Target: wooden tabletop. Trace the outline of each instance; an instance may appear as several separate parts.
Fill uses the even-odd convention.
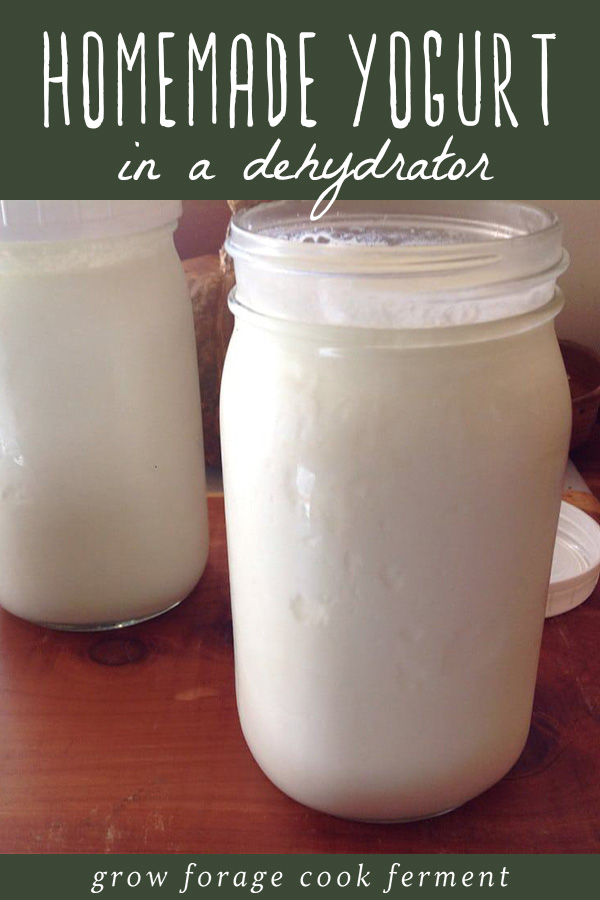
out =
[[[66,634],[42,629],[0,613],[0,852],[10,852],[552,852],[600,851],[600,590],[581,608],[546,622],[532,729],[526,750],[512,773],[490,791],[445,817],[406,825],[367,825],[343,821],[308,810],[284,796],[264,776],[253,761],[241,735],[235,708],[232,647],[222,498],[210,497],[211,553],[207,569],[195,593],[176,610],[153,621],[123,631],[101,634]],[[600,493],[600,434],[574,459],[592,489]]]

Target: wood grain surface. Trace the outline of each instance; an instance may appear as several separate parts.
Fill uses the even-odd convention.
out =
[[[232,646],[222,499],[210,498],[211,553],[207,570],[194,594],[181,607],[154,621],[115,633],[74,635],[43,630],[4,613],[0,614],[0,852],[13,852],[598,852],[600,843],[600,591],[579,609],[546,622],[532,729],[526,750],[510,775],[485,794],[445,817],[406,825],[367,825],[343,821],[305,809],[279,792],[256,767],[242,738],[235,709]],[[578,453],[575,461],[592,487],[600,489],[600,436]]]

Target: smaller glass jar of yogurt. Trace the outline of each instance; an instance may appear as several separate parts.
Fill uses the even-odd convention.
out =
[[[13,614],[39,624],[70,630],[95,630],[131,624],[156,615],[176,605],[189,594],[201,576],[207,558],[208,534],[199,385],[191,305],[172,236],[180,210],[180,201],[7,201],[0,203],[0,604]]]

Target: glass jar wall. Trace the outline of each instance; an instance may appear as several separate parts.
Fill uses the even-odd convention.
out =
[[[157,223],[143,219],[145,201],[133,201],[134,222],[115,217],[95,223],[76,221],[57,239],[51,225],[47,233],[36,221],[24,235],[17,225],[0,238],[0,492],[0,603],[12,613],[38,623],[66,629],[91,629],[112,627],[151,617],[183,600],[200,578],[207,556],[208,536],[198,376],[191,306],[172,238],[174,214],[160,211]],[[108,201],[48,201],[55,204],[101,204]]]
[[[547,213],[508,204],[413,206],[379,204],[341,204],[328,222],[310,223],[306,205],[291,202],[260,207],[237,218],[228,244],[237,264],[238,287],[231,304],[237,319],[222,384],[222,445],[235,642],[238,706],[244,734],[259,765],[279,788],[306,805],[340,816],[375,821],[404,820],[439,814],[464,802],[498,781],[519,757],[528,731],[570,425],[569,391],[552,323],[563,302],[553,283],[564,265],[558,225]]]

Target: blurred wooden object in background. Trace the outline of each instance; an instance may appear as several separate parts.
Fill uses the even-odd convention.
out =
[[[226,200],[233,214],[243,209],[250,208],[259,204],[263,202],[268,202],[261,200]]]
[[[576,342],[561,340],[559,343],[568,377],[572,403],[572,432],[570,449],[574,450],[586,442],[591,436],[597,419],[600,406],[600,356],[590,348]]]
[[[205,255],[183,260],[183,265],[192,301],[198,357],[203,420],[206,466],[217,467],[221,465],[219,416],[219,401],[220,385],[226,351],[233,327],[233,317],[228,308],[227,297],[235,282],[234,263],[222,247],[219,255]],[[232,212],[251,207],[264,201],[228,200],[227,203]]]
[[[181,259],[187,259],[209,254],[214,255],[218,254],[224,240],[231,213],[226,200],[183,200],[183,213],[174,236],[177,250]]]
[[[224,271],[219,257],[214,254],[185,260],[183,264],[191,297],[193,309],[199,369],[206,464],[210,466],[220,466],[219,394],[225,354],[233,326],[233,317],[227,306],[227,296],[234,282],[234,274],[232,269]]]

